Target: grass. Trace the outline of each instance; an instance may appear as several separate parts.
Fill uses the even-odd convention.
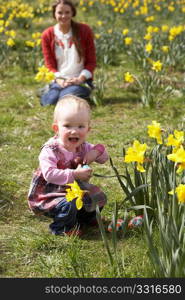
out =
[[[1,205],[0,209],[1,217],[0,225],[1,239],[0,256],[1,254],[0,271],[1,277],[115,277],[116,275],[109,264],[107,255],[99,229],[88,229],[82,238],[58,237],[52,236],[48,230],[49,219],[45,217],[36,217],[29,211],[27,203],[27,194],[33,170],[37,167],[40,147],[52,134],[51,126],[53,110],[53,106],[47,107],[41,107],[35,93],[37,86],[32,79],[32,74],[21,73],[21,70],[15,69],[16,80],[12,76],[1,79],[1,89],[0,93],[1,99],[1,133],[0,137],[1,145]],[[92,128],[88,142],[105,144],[109,153],[118,169],[123,170],[122,147],[128,147],[136,137],[146,139],[146,127],[154,118],[165,127],[175,128],[184,121],[184,98],[171,99],[158,109],[143,108],[139,102],[130,101],[129,94],[123,92],[117,93],[116,88],[108,89],[105,96],[105,105],[98,107],[92,106]],[[127,277],[152,277],[152,266],[147,255],[148,251],[145,240],[144,232],[133,230],[124,237],[119,233],[118,240],[118,253],[123,254],[125,264],[120,276]],[[93,177],[92,182],[99,185],[107,194],[108,202],[102,213],[109,221],[111,221],[115,200],[120,208],[124,196],[115,178],[105,178]],[[94,172],[103,175],[113,175],[109,162],[104,165],[94,165]],[[112,238],[109,232],[107,236],[112,250]],[[118,209],[119,218],[124,214],[123,208]],[[16,90],[14,85],[16,81]]]
[[[82,277],[86,278],[91,277],[154,277],[153,270],[148,254],[148,250],[145,239],[145,234],[143,230],[130,230],[124,237],[121,231],[118,235],[117,253],[119,257],[124,256],[124,266],[120,266],[121,273],[118,275],[109,263],[108,257],[99,228],[87,229],[82,238],[72,237],[56,237],[49,233],[48,226],[51,220],[45,217],[36,217],[28,210],[27,195],[33,171],[38,166],[38,157],[42,144],[53,135],[51,127],[54,106],[41,107],[35,91],[41,86],[34,81],[33,73],[22,69],[17,66],[12,66],[8,72],[3,68],[0,79],[0,104],[1,116],[0,120],[1,186],[0,211],[0,277],[26,278],[41,277],[69,277],[73,278]],[[174,96],[161,102],[155,109],[141,107],[138,92],[130,88],[126,90],[123,84],[123,71],[129,67],[134,69],[133,63],[122,57],[122,65],[107,66],[105,70],[108,77],[105,87],[103,105],[96,107],[92,105],[92,128],[88,141],[92,143],[104,143],[116,167],[123,172],[123,147],[128,148],[135,138],[147,142],[147,125],[153,120],[160,122],[162,127],[174,129],[183,128],[185,108],[184,104],[185,98],[184,93],[180,97]],[[108,220],[106,226],[112,219],[115,201],[118,205],[118,216],[123,217],[124,213],[122,201],[124,196],[116,178],[101,178],[93,176],[92,182],[100,186],[107,193],[108,202],[101,214]],[[93,168],[94,172],[103,175],[114,175],[109,162],[104,165],[94,164]],[[112,234],[106,233],[113,257],[114,257]],[[94,16],[86,21],[93,24]],[[155,231],[156,244],[158,239],[158,232]],[[96,74],[101,70],[97,67]]]

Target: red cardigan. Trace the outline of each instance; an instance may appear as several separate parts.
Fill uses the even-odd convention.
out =
[[[88,25],[80,23],[78,23],[79,27],[79,32],[82,48],[84,52],[84,69],[86,69],[92,73],[92,76],[96,65],[96,53],[94,41],[94,37],[93,33],[91,29]],[[51,71],[54,72],[58,72],[57,67],[57,63],[55,53],[54,29],[54,26],[47,28],[42,34],[42,50],[46,67]]]

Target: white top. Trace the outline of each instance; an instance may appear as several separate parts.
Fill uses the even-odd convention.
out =
[[[70,41],[72,37],[72,32],[71,28],[68,33],[64,34],[59,30],[59,24],[54,25],[54,32],[56,40],[55,45],[55,51],[57,62],[57,66],[58,72],[55,73],[55,77],[62,77],[66,78],[77,77],[81,75],[85,76],[87,78],[85,79],[89,79],[93,76],[92,75],[90,71],[86,69],[84,69],[84,66],[83,59],[79,60],[79,56],[74,43]]]

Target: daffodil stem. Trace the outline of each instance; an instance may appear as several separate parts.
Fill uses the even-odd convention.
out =
[[[176,195],[175,191],[176,187],[176,164],[177,166],[176,162],[174,165],[173,176],[173,192],[172,207],[172,214],[173,218],[175,218],[176,210]]]

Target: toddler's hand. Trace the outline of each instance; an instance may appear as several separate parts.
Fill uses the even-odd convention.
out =
[[[92,170],[89,166],[89,168],[84,168],[80,165],[78,165],[78,166],[74,171],[74,178],[77,179],[84,181],[89,181],[90,177],[91,179],[92,174]]]
[[[97,158],[100,154],[97,150],[93,149],[95,150],[91,150],[87,153],[86,154],[84,158],[83,163],[89,164],[96,160]]]

